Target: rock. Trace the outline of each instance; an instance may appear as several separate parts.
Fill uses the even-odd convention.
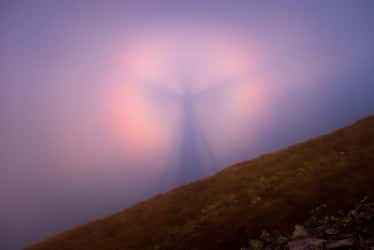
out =
[[[342,216],[346,215],[345,214],[345,211],[341,209],[337,211],[337,215]]]
[[[292,235],[293,240],[294,239],[307,237],[309,235],[307,231],[305,230],[304,226],[300,225],[295,225],[295,229]]]
[[[289,250],[322,250],[324,246],[324,240],[317,238],[308,237],[303,239],[293,240],[288,243],[288,246]]]
[[[353,246],[353,239],[351,238],[347,238],[349,239],[344,239],[328,243],[327,245],[326,243],[326,249],[335,249],[344,247],[348,247]]]
[[[360,212],[355,214],[355,219],[357,223],[362,223],[366,221],[368,221],[372,219],[372,215],[369,214],[365,212]]]
[[[265,241],[263,242],[268,243],[272,242],[273,238],[272,240],[271,234],[267,231],[265,230],[263,230],[260,236],[260,240]]]
[[[328,228],[325,230],[325,234],[330,235],[335,235],[339,233],[339,231],[335,228],[334,228],[330,227],[332,228]]]
[[[243,248],[243,250],[319,250],[332,249],[341,250],[345,249],[354,250],[374,250],[374,203],[369,203],[366,197],[353,209],[345,212],[340,210],[333,216],[323,216],[323,212],[318,216],[312,213],[309,218],[301,225],[296,225],[291,237],[276,230],[266,231],[263,230],[258,240],[253,240],[249,241],[249,248]],[[324,204],[313,211],[319,211],[325,208]]]
[[[360,201],[360,204],[365,204],[368,200],[368,198],[370,197],[366,196]]]
[[[283,236],[279,236],[276,241],[275,243],[278,245],[283,245],[287,243],[289,239],[287,237]]]
[[[313,209],[311,212],[312,215],[320,215],[327,207],[327,205],[325,204],[323,204]]]
[[[312,216],[306,221],[305,221],[304,225],[307,227],[317,227],[319,224],[319,222],[317,218],[318,217]]]
[[[252,250],[262,250],[264,247],[264,243],[262,241],[258,240],[250,240],[249,243],[249,249]]]

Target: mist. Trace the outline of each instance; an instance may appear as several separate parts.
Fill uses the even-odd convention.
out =
[[[374,7],[372,1],[315,1],[308,3],[284,2],[284,6],[277,2],[272,5],[251,2],[209,1],[202,3],[197,1],[164,3],[129,2],[119,3],[114,2],[38,1],[9,1],[1,4],[0,15],[0,249],[16,249],[45,238],[64,229],[116,212],[150,196],[215,173],[228,165],[257,156],[326,132],[374,112],[374,34],[370,24],[374,23],[371,11]]]

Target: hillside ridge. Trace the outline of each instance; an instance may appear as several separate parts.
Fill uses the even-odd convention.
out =
[[[32,246],[26,249],[147,249],[238,249],[245,244],[249,237],[254,237],[264,228],[291,230],[294,224],[305,219],[312,208],[326,203],[331,211],[352,206],[364,195],[373,196],[374,163],[374,115],[360,120],[352,125],[301,143],[290,146],[283,150],[263,155],[251,160],[242,162],[226,168],[215,175],[177,188],[149,199],[108,217],[100,219],[64,232]]]

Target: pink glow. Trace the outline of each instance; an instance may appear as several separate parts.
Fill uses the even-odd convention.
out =
[[[221,106],[216,106],[211,99],[203,97],[196,102],[199,116],[199,122],[198,126],[202,128],[214,150],[220,154],[233,144],[237,143],[246,127],[247,120],[256,119],[257,115],[266,108],[266,81],[270,81],[267,77],[260,61],[259,49],[254,44],[252,49],[245,40],[223,34],[218,34],[206,32],[201,36],[194,35],[185,43],[186,37],[178,33],[172,33],[157,35],[155,31],[136,36],[136,41],[125,46],[119,63],[120,67],[112,84],[113,88],[110,95],[112,122],[111,127],[120,147],[134,157],[139,158],[150,158],[161,155],[165,156],[177,146],[177,138],[182,132],[181,119],[180,100],[183,96],[182,89],[182,76],[186,71],[190,78],[192,91],[196,94],[208,92],[216,86],[225,83],[224,95],[216,98]],[[166,92],[171,98],[148,96],[147,92],[151,86]]]
[[[145,159],[167,154],[175,137],[177,119],[175,108],[167,106],[163,107],[156,105],[144,94],[144,90],[138,86],[125,83],[113,92],[112,99],[112,108],[114,136],[117,138],[119,145],[122,145],[124,151],[138,159]]]

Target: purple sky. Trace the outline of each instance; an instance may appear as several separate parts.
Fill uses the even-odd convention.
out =
[[[374,112],[374,28],[374,1],[210,1],[0,1],[0,248],[6,250],[19,248],[67,228],[117,211],[158,192],[213,173],[232,163],[247,159],[332,130]]]

